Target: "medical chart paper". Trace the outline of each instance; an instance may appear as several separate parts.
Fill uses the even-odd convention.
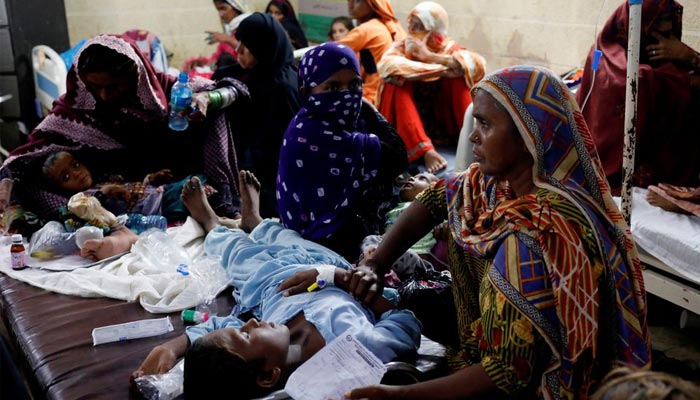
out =
[[[327,345],[303,364],[290,376],[284,390],[288,395],[297,400],[312,400],[343,399],[346,392],[355,388],[378,384],[386,371],[384,364],[351,334],[347,333],[340,336]]]

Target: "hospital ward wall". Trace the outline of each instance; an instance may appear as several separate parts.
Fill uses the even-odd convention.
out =
[[[481,54],[487,59],[489,71],[510,65],[526,63],[546,66],[560,74],[583,64],[596,35],[612,12],[622,2],[607,0],[441,0],[450,16],[450,34],[456,41]],[[212,54],[216,48],[205,43],[205,30],[215,31],[222,30],[212,0],[65,0],[66,13],[71,44],[100,33],[120,33],[133,28],[145,29],[155,32],[173,54],[170,65],[179,68],[186,57]],[[700,0],[685,0],[683,41],[700,51]],[[406,15],[419,0],[392,0],[399,21],[405,26]],[[253,9],[262,11],[268,2],[264,0],[248,0]],[[299,1],[325,1],[321,0],[291,0],[298,10]]]

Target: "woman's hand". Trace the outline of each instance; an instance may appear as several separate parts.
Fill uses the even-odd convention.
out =
[[[417,61],[428,63],[431,63],[433,59],[434,53],[429,50],[425,42],[412,37],[405,38],[405,46],[406,52],[410,59]]]
[[[354,389],[344,394],[346,399],[358,399],[377,400],[402,399],[402,386],[375,385],[362,388]]]
[[[347,285],[347,290],[349,294],[353,296],[367,306],[371,305],[383,292],[383,277],[379,277],[376,272],[374,267],[367,265],[359,265],[359,266],[349,271],[344,280]]]
[[[315,269],[311,269],[297,272],[292,276],[283,281],[279,288],[279,292],[283,292],[283,296],[289,296],[305,292],[314,283],[315,283],[319,272]]]
[[[146,375],[161,374],[170,370],[177,363],[177,356],[172,349],[162,345],[158,345],[149,354],[138,369],[132,373],[132,378],[137,378]]]
[[[226,35],[225,33],[219,32],[205,31],[207,34],[207,43],[209,44],[213,44],[221,42],[228,43],[230,40],[230,36]]]
[[[672,35],[667,37],[655,31],[651,31],[651,35],[658,40],[658,44],[651,44],[646,47],[650,61],[662,62],[663,61],[677,61],[691,63],[695,53],[689,47],[684,44],[677,38]]]
[[[199,92],[193,94],[191,106],[193,111],[188,114],[188,120],[196,122],[201,122],[205,119],[209,104],[209,97],[207,92]]]

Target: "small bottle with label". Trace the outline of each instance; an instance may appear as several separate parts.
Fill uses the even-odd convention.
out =
[[[25,248],[23,244],[23,239],[21,234],[13,234],[12,237],[12,244],[10,249],[11,255],[11,265],[14,270],[19,270],[25,268]]]

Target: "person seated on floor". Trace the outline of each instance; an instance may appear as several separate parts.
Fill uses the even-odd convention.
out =
[[[217,70],[217,76],[239,78],[248,86],[251,95],[250,101],[238,103],[226,110],[234,133],[238,167],[253,172],[262,184],[261,203],[261,215],[272,218],[278,216],[275,188],[281,146],[284,133],[290,121],[300,109],[301,99],[298,88],[297,75],[291,43],[280,23],[270,15],[257,12],[242,20],[236,32],[236,37],[240,42],[238,49],[239,68],[229,67]]]
[[[97,198],[105,209],[116,215],[127,213],[136,213],[144,215],[164,215],[169,221],[176,219],[187,217],[187,212],[180,198],[180,194],[183,184],[190,176],[178,182],[173,182],[173,174],[168,168],[147,175],[142,182],[124,182],[122,176],[110,176],[108,180],[98,183],[94,182],[93,175],[87,165],[83,163],[72,153],[65,151],[60,151],[47,157],[42,168],[42,175],[47,182],[62,192],[68,197],[80,192]],[[209,185],[205,185],[207,196],[213,195],[216,191]],[[201,180],[206,181],[204,175],[198,175]]]
[[[348,17],[344,16],[335,17],[331,22],[328,34],[328,41],[338,41],[344,38],[354,27],[352,20]]]
[[[437,242],[435,235],[430,232],[417,241],[414,245],[401,256],[392,264],[391,268],[402,282],[407,279],[417,272],[426,272],[433,269],[432,265],[428,260],[433,248]],[[399,196],[400,203],[386,214],[386,220],[384,228],[384,232],[388,232],[400,216],[410,205],[417,195],[426,189],[432,184],[438,181],[437,176],[424,172],[411,177],[400,187]],[[370,257],[381,241],[382,237],[378,235],[369,235],[363,239],[361,246],[363,257]]]
[[[394,399],[517,398],[586,399],[594,386],[618,361],[646,369],[651,361],[646,302],[641,267],[629,229],[613,201],[588,131],[570,91],[555,73],[537,66],[513,66],[489,74],[473,88],[475,128],[470,135],[476,161],[466,171],[451,175],[422,192],[396,222],[373,254],[352,271],[350,294],[369,302],[381,292],[381,277],[396,257],[436,225],[447,219],[453,239],[448,246],[459,341],[449,352],[453,375],[406,386],[376,386],[352,390],[346,397],[353,399]]]
[[[700,158],[697,153],[700,146],[700,112],[700,54],[681,41],[683,7],[674,0],[644,1],[642,7],[640,47],[636,102],[636,140],[635,159],[632,184],[641,188],[662,182],[681,186],[700,187]],[[623,146],[625,134],[625,118],[627,55],[629,16],[629,2],[625,2],[616,9],[599,34],[593,48],[603,51],[597,71],[592,72],[593,50],[588,56],[581,85],[577,91],[577,99],[592,135],[608,180],[615,193],[622,187],[623,167]]]
[[[601,385],[592,396],[590,400],[628,400],[632,399],[649,400],[687,400],[700,399],[700,386],[663,372],[652,371],[633,368],[626,366],[621,366],[608,373]]]
[[[242,229],[231,230],[218,225],[218,218],[209,205],[198,179],[194,178],[183,188],[183,200],[194,218],[207,232],[204,246],[206,254],[222,256],[222,265],[232,277],[233,295],[238,305],[229,316],[212,318],[205,323],[187,328],[185,334],[154,348],[132,377],[168,372],[180,357],[185,356],[184,388],[185,398],[215,398],[234,389],[236,398],[256,398],[283,387],[290,374],[329,342],[345,332],[350,332],[382,361],[387,362],[399,356],[415,353],[420,343],[420,324],[410,311],[396,310],[394,304],[382,297],[369,308],[365,308],[345,291],[350,264],[337,254],[313,242],[301,238],[297,232],[286,229],[275,221],[262,219],[258,211],[259,181],[247,171],[241,171],[240,184],[243,203]],[[312,291],[306,289],[320,277],[335,277],[323,288]],[[246,322],[241,313],[252,315]]]
[[[14,149],[0,169],[0,178],[12,177],[15,181],[14,190],[23,207],[38,214],[41,218],[52,219],[68,200],[65,196],[43,187],[36,171],[47,155],[63,150],[80,153],[82,159],[97,168],[112,168],[128,160],[129,166],[120,172],[129,181],[142,179],[147,173],[169,168],[177,179],[196,173],[203,173],[218,192],[212,202],[220,215],[235,216],[238,207],[236,155],[231,131],[221,108],[248,98],[247,87],[234,79],[217,83],[199,78],[192,81],[194,93],[193,102],[198,108],[188,115],[192,121],[185,132],[174,132],[168,127],[169,102],[170,92],[176,81],[175,77],[155,72],[137,45],[124,38],[110,35],[98,35],[82,47],[67,77],[67,92],[55,102],[52,110],[29,136],[27,143]],[[210,102],[213,92],[220,97],[226,94],[226,102]]]
[[[347,34],[339,43],[346,45],[353,49],[361,63],[361,77],[364,84],[364,91],[363,96],[370,104],[375,104],[380,78],[377,72],[377,64],[383,55],[391,46],[394,41],[404,39],[406,34],[395,18],[394,11],[389,0],[347,0],[349,16],[357,21],[358,25]]]
[[[271,0],[268,4],[265,11],[268,14],[272,15],[284,28],[294,48],[297,49],[308,47],[308,42],[301,26],[297,18],[292,4],[287,0]]]
[[[382,229],[386,207],[392,199],[394,178],[406,169],[407,162],[403,143],[393,127],[370,105],[362,102],[363,91],[359,63],[352,49],[336,42],[326,42],[305,53],[299,64],[299,82],[304,106],[291,121],[285,133],[280,153],[277,181],[277,198],[281,221],[285,227],[299,232],[303,238],[317,242],[339,253],[350,261],[355,261],[360,254],[360,243],[366,235],[379,233]]]
[[[393,44],[378,63],[379,76],[384,80],[380,86],[377,104],[380,112],[394,125],[405,142],[410,162],[422,159],[428,172],[435,172],[447,167],[447,161],[435,148],[433,141],[440,140],[445,144],[456,146],[466,110],[471,103],[470,89],[485,75],[485,59],[478,54],[467,50],[448,37],[448,15],[444,8],[435,2],[428,1],[417,4],[410,12],[408,18],[408,37]]]

